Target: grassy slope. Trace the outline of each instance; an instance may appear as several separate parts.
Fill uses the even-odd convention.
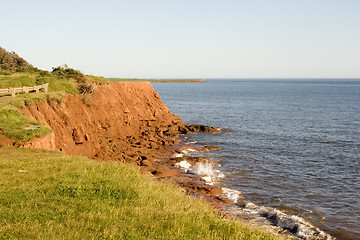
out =
[[[210,209],[206,203],[186,197],[177,187],[152,181],[146,176],[140,173],[135,166],[111,162],[98,162],[82,157],[70,157],[57,152],[53,152],[42,150],[0,148],[0,239],[274,239],[271,236],[248,227],[237,221],[225,221]]]
[[[30,140],[34,138],[43,136],[51,132],[51,130],[43,124],[35,121],[31,121],[18,111],[16,109],[9,106],[0,106],[0,133],[4,135],[9,138],[16,139],[19,144],[23,143]]]

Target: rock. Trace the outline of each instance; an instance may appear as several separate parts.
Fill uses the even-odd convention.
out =
[[[148,160],[145,160],[141,161],[140,167],[141,166],[153,166],[153,164]]]
[[[204,191],[205,191],[209,194],[214,195],[218,195],[222,194],[222,189],[221,187],[211,186],[206,186],[205,188],[204,186]]]
[[[152,149],[157,149],[160,147],[154,142],[150,142],[149,144],[149,148]]]
[[[214,207],[216,208],[220,208],[225,206],[226,205],[232,205],[233,203],[228,199],[220,196],[208,195],[203,195],[202,197]]]
[[[204,184],[200,182],[193,181],[189,180],[191,181],[187,181],[179,182],[179,185],[183,187],[189,192],[201,192],[199,193],[214,195],[218,195],[222,194],[222,188],[220,187],[209,185]]]
[[[216,151],[222,150],[221,149],[221,148],[217,146],[212,146],[214,147],[208,146],[203,146],[205,147],[201,147],[199,150],[203,152]]]
[[[211,127],[212,126],[199,125],[191,124],[193,125],[188,125],[189,130],[195,132],[212,133],[219,133],[221,132],[219,128]]]
[[[171,177],[178,176],[179,174],[176,169],[171,169],[159,168],[152,172],[153,175],[159,178]]]
[[[82,144],[85,140],[83,135],[82,135],[80,130],[76,127],[75,127],[72,132],[72,137],[76,145],[77,144]]]

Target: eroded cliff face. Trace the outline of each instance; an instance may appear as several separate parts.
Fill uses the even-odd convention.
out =
[[[172,136],[189,131],[189,127],[176,115],[171,113],[149,82],[116,82],[97,86],[93,95],[87,96],[85,100],[79,95],[66,96],[60,103],[54,100],[50,100],[32,104],[20,108],[29,118],[46,123],[54,132],[42,139],[35,139],[25,144],[24,147],[32,147],[54,149],[58,149],[68,154],[75,155],[83,155],[91,158],[112,159],[130,162],[139,162],[139,156],[143,155],[147,156],[159,151],[163,146],[175,141],[168,136]]]

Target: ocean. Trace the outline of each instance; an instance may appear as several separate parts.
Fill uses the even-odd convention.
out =
[[[222,151],[210,152],[208,156],[221,164],[220,170],[225,174],[222,185],[242,192],[246,201],[261,206],[270,207],[305,219],[337,239],[360,239],[360,79],[209,79],[204,82],[151,83],[171,112],[179,115],[182,120],[190,124],[205,124],[223,129],[222,134],[199,134],[189,135],[183,140],[201,145],[220,146]]]

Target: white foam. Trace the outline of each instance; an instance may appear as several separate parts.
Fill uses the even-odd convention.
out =
[[[217,178],[223,178],[226,176],[219,170],[214,170],[215,174]]]
[[[204,181],[205,181],[205,183],[209,185],[213,185],[214,184],[213,180],[214,181],[213,177],[209,176],[204,176],[200,178]]]
[[[241,192],[236,190],[224,187],[222,189],[223,194],[230,200],[236,204],[240,197],[241,193]]]
[[[257,213],[263,217],[267,218],[271,222],[275,225],[283,228],[288,230],[293,233],[298,237],[306,239],[311,239],[330,240],[334,239],[334,238],[313,225],[302,218],[294,215],[290,215],[276,209],[268,207],[260,206],[250,202],[246,204],[244,210],[253,213]]]
[[[192,141],[194,142],[190,142],[184,143],[188,145],[191,144],[196,144],[198,142],[196,141]]]
[[[175,155],[174,153],[172,157],[175,158],[183,157],[185,155],[181,153],[175,153]]]
[[[182,150],[181,153],[185,155],[189,153],[190,152],[186,149]]]
[[[212,184],[220,179],[218,178],[223,178],[225,175],[218,170],[214,170],[212,165],[209,163],[198,163],[190,169],[197,175],[202,176],[201,179],[207,183],[205,184],[214,185]]]
[[[188,170],[190,169],[191,165],[188,161],[184,160],[180,162],[179,162],[174,165],[176,167],[181,168],[187,171]]]
[[[215,176],[215,171],[214,173],[213,166],[211,164],[207,163],[203,164],[204,163],[197,163],[192,169],[195,173],[196,175],[205,176]]]

